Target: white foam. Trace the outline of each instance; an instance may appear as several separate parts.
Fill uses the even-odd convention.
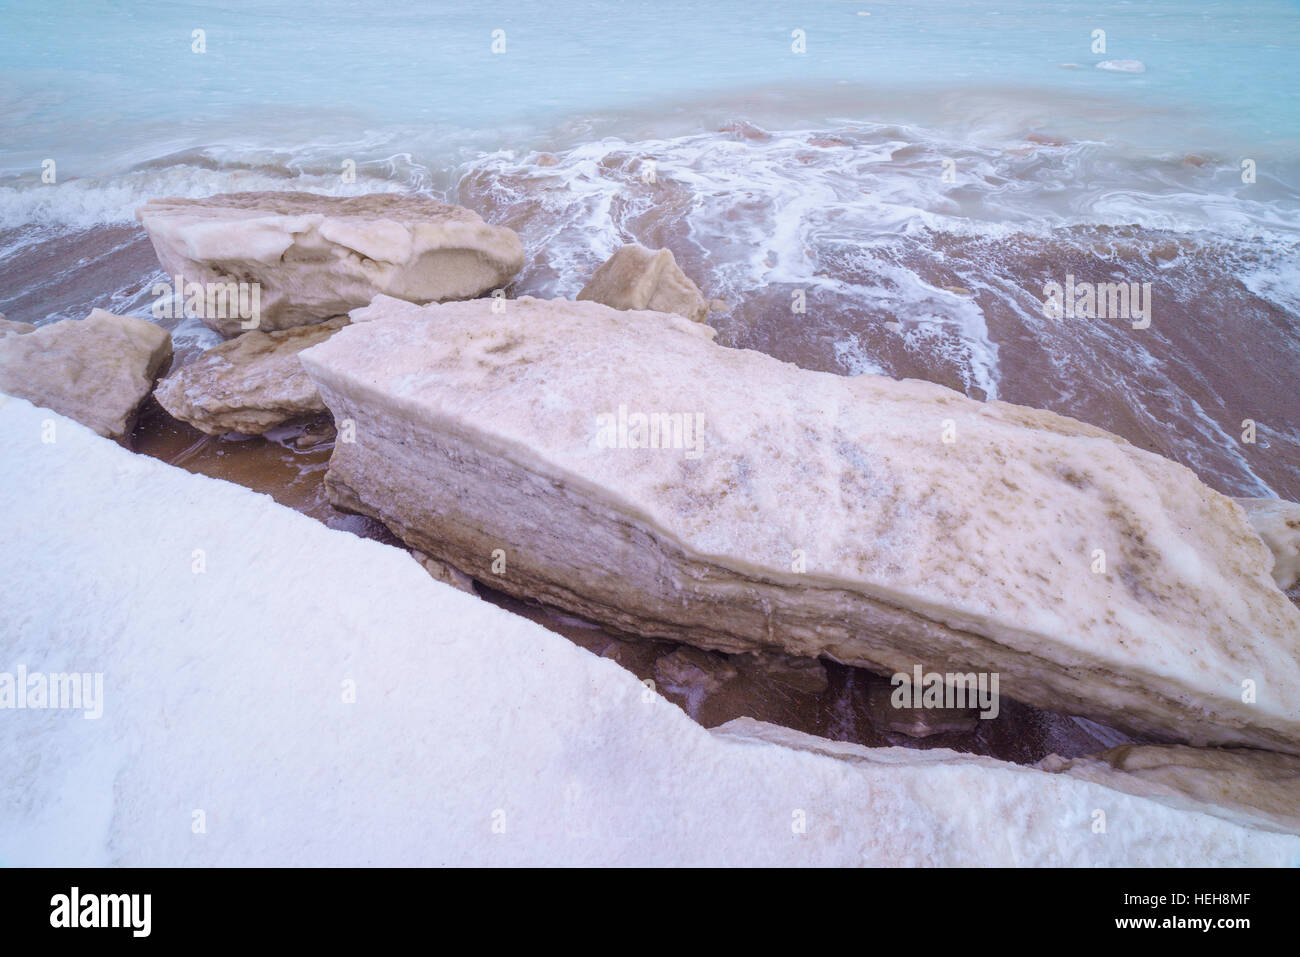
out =
[[[219,193],[270,190],[299,190],[336,196],[357,195],[370,192],[401,192],[407,187],[402,182],[359,176],[355,183],[344,183],[339,174],[307,174],[292,176],[246,169],[212,169],[196,166],[182,165],[138,170],[108,179],[85,178],[38,186],[28,184],[0,186],[0,228],[39,225],[61,230],[90,228],[101,225],[135,225],[134,210],[153,197],[203,197]]]
[[[1143,61],[1120,59],[1118,60],[1107,60],[1096,63],[1096,68],[1100,70],[1133,74],[1146,73],[1146,67]]]
[[[1243,269],[1238,275],[1239,280],[1254,295],[1273,304],[1291,316],[1300,316],[1300,260],[1293,256],[1277,259],[1265,265]]]

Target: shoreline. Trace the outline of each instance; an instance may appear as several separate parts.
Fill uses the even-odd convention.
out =
[[[13,0],[0,63],[0,480],[14,506],[0,515],[8,574],[0,582],[0,744],[21,757],[0,808],[0,864],[35,865],[269,865],[1296,866],[1300,855],[1300,21],[1287,0],[1251,8],[1141,0],[1096,10],[1037,3],[707,3],[459,6],[400,0],[370,11],[332,3],[308,19],[247,3],[50,11],[36,0]]]

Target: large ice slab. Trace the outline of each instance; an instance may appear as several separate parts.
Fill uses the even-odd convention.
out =
[[[121,440],[130,434],[142,403],[149,395],[159,375],[165,372],[173,357],[171,337],[165,329],[146,320],[95,309],[83,320],[63,320],[38,328],[23,330],[14,322],[9,335],[0,335],[0,391],[36,402],[68,416],[107,437]]]
[[[0,511],[0,539],[12,571],[0,577],[0,671],[102,673],[102,716],[87,720],[79,710],[0,709],[0,752],[13,758],[0,782],[0,865],[835,864],[1291,865],[1300,862],[1300,838],[1255,830],[1057,774],[951,753],[882,749],[857,762],[812,752],[841,747],[816,738],[813,751],[702,729],[626,671],[535,625],[433,580],[405,551],[327,528],[250,491],[133,454],[60,417],[57,443],[40,442],[47,411],[13,398],[0,406],[0,495],[25,507]],[[1097,809],[1105,812],[1106,833],[1094,832]]]
[[[257,328],[268,331],[314,323],[368,303],[378,292],[414,302],[475,297],[507,284],[523,265],[523,249],[513,230],[488,225],[473,211],[419,196],[383,193],[351,197],[336,197],[300,192],[254,192],[217,195],[201,199],[153,199],[136,211],[168,276],[182,276],[185,283],[257,283],[260,312]],[[229,337],[253,327],[243,318],[204,310],[200,318],[213,329]]]
[[[1173,740],[1300,752],[1300,614],[1271,580],[1272,557],[1235,503],[1205,486],[1186,468],[1067,417],[997,402],[981,403],[930,383],[809,372],[761,354],[716,346],[707,327],[667,314],[614,310],[596,303],[523,299],[502,310],[486,300],[420,307],[383,299],[353,314],[354,325],[299,357],[338,421],[352,422],[356,440],[336,444],[326,482],[336,503],[380,518],[410,545],[500,589],[553,604],[620,629],[728,651],[777,650],[896,672],[999,673],[1002,695]]]

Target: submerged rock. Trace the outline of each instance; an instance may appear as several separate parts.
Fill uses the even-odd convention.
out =
[[[829,681],[825,665],[818,659],[768,653],[751,653],[734,657],[735,663],[745,671],[764,676],[796,691],[814,694],[824,692],[828,687]]]
[[[316,325],[272,332],[251,331],[208,350],[195,361],[171,374],[156,386],[155,397],[168,414],[214,436],[233,431],[255,436],[289,420],[327,411],[315,386],[298,361],[300,351],[327,339],[348,323],[347,317],[338,317]]]
[[[15,334],[0,337],[0,390],[68,416],[106,437],[119,440],[130,434],[141,405],[173,358],[169,332],[144,319],[116,315],[95,308],[85,320],[64,320],[32,330],[17,330]]]
[[[337,420],[355,420],[355,443],[336,443],[325,483],[334,504],[378,518],[406,542],[500,590],[547,603],[624,631],[730,652],[770,651],[835,660],[892,675],[921,664],[947,672],[1000,674],[1000,692],[1012,699],[1166,739],[1300,751],[1300,613],[1268,575],[1273,559],[1237,507],[1181,466],[1071,418],[999,402],[979,402],[934,384],[869,375],[845,377],[804,370],[759,353],[716,346],[708,327],[671,315],[524,297],[496,313],[488,300],[418,307],[383,299],[358,314],[353,325],[300,357]],[[1248,679],[1258,694],[1243,702]]]
[[[1250,749],[1195,748],[1183,746],[1123,745],[1095,755],[1068,760],[1053,754],[1036,765],[1044,770],[1066,774],[1126,793],[1151,798],[1183,810],[1199,810],[1244,825],[1300,834],[1300,757]]]
[[[333,441],[336,437],[336,430],[332,422],[319,422],[309,426],[292,440],[296,449],[310,449]]]
[[[1253,528],[1272,553],[1274,559],[1272,573],[1274,580],[1280,589],[1287,590],[1300,583],[1300,504],[1278,499],[1254,498],[1239,498],[1235,501],[1243,508]]]
[[[682,699],[684,710],[697,720],[701,720],[700,710],[706,698],[716,694],[728,683],[739,677],[740,672],[726,655],[684,646],[656,660],[654,667],[654,679],[661,693],[671,693]]]
[[[299,192],[255,192],[217,195],[203,199],[155,199],[136,211],[169,278],[181,276],[186,283],[248,283],[257,286],[258,325],[243,324],[240,317],[203,314],[203,323],[229,337],[251,328],[271,331],[319,322],[367,303],[378,293],[416,302],[475,297],[505,285],[522,267],[525,258],[517,235],[509,229],[487,225],[474,211],[418,196],[384,193],[342,198]]]
[[[622,310],[649,310],[674,313],[701,323],[707,316],[711,306],[697,287],[679,268],[671,251],[666,249],[654,251],[636,244],[622,246],[600,267],[576,297],[581,301],[594,301]]]

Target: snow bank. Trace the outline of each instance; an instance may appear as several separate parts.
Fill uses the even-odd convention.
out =
[[[0,492],[10,504],[1,514],[0,671],[103,673],[103,716],[96,720],[69,709],[0,710],[0,864],[894,864],[1292,864],[1300,862],[1300,839],[1249,829],[1058,775],[957,754],[883,749],[864,761],[790,748],[735,732],[709,733],[619,668],[530,623],[433,580],[406,552],[327,528],[250,491],[137,456],[56,414],[55,442],[41,442],[48,411],[0,395]],[[1106,812],[1107,833],[1092,833],[1094,811]]]

